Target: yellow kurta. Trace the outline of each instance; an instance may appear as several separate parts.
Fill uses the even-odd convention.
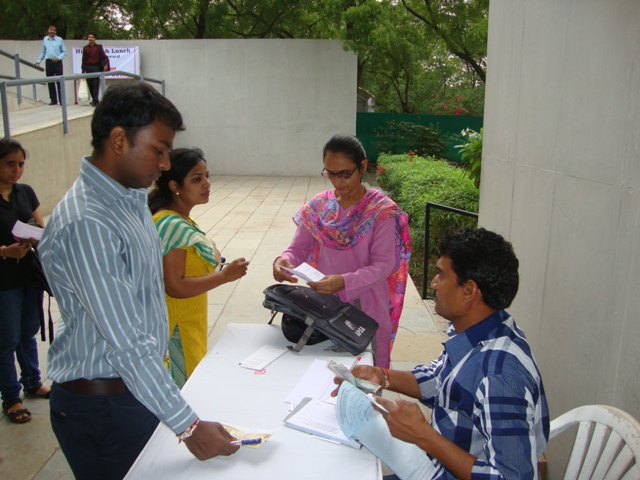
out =
[[[186,379],[190,376],[197,365],[207,353],[208,305],[208,291],[196,296],[185,298],[176,298],[166,295],[169,320],[169,338],[173,334],[175,327],[178,327],[184,355]],[[185,270],[185,277],[203,276],[214,271],[214,267],[199,254],[195,246],[180,247],[186,251]],[[155,223],[164,216],[177,213],[169,210],[157,212],[153,217]]]
[[[177,324],[179,330],[184,352],[186,376],[189,377],[197,365],[207,353],[208,294],[206,292],[194,297],[184,298],[176,298],[166,295],[169,318],[169,331],[171,336]],[[192,277],[201,276],[214,271],[210,264],[203,259],[196,251],[194,246],[185,247],[186,253],[185,277]]]

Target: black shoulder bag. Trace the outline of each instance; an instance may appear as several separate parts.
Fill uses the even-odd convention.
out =
[[[272,314],[269,324],[271,324],[275,316],[279,312],[283,313],[281,327],[286,338],[297,345],[288,347],[295,351],[299,351],[307,344],[311,345],[328,339],[352,354],[357,355],[365,350],[373,339],[378,328],[378,323],[372,318],[357,308],[334,295],[323,295],[317,293],[309,287],[293,285],[275,284],[264,289],[265,299],[262,306],[271,310]]]
[[[51,297],[54,297],[52,290],[44,272],[40,258],[36,248],[32,247],[31,250],[31,254],[32,270],[34,278],[39,288],[48,295],[48,319],[49,341],[50,345],[52,343],[54,336],[54,327],[51,312]],[[40,314],[41,336],[42,341],[46,341],[45,319],[44,308],[41,302],[40,304],[39,313]]]

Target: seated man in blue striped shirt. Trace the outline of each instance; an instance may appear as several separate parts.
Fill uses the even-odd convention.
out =
[[[549,433],[549,413],[540,374],[525,336],[505,309],[510,305],[518,290],[518,261],[509,242],[499,235],[484,229],[464,228],[445,235],[438,244],[439,259],[431,286],[435,291],[435,312],[451,322],[450,335],[439,358],[428,365],[420,365],[411,371],[390,371],[377,367],[358,366],[353,369],[354,375],[378,383],[388,389],[418,399],[432,410],[431,424],[424,416],[416,403],[398,399],[396,403],[382,398],[378,400],[390,413],[382,412],[393,436],[418,446],[428,454],[437,472],[432,478],[443,479],[535,479],[539,478],[538,461],[545,449]]]
[[[80,176],[52,213],[39,248],[42,262],[60,308],[61,318],[56,337],[48,352],[48,375],[53,381],[50,402],[51,424],[76,479],[119,479],[124,477],[160,421],[166,424],[199,460],[233,454],[240,448],[230,442],[235,439],[217,422],[202,421],[182,397],[163,362],[168,342],[168,319],[163,282],[161,245],[147,203],[147,190],[163,171],[170,168],[169,155],[176,132],[184,129],[182,116],[172,103],[147,84],[135,81],[111,86],[94,112],[91,125],[93,153],[82,160]]]

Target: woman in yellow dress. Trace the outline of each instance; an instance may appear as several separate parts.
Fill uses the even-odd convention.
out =
[[[169,317],[169,364],[174,381],[181,387],[207,352],[207,292],[225,283],[237,280],[246,274],[249,262],[242,258],[238,258],[222,268],[221,256],[215,245],[189,216],[193,206],[208,203],[210,194],[209,173],[203,152],[198,149],[174,149],[170,155],[171,169],[162,173],[149,195],[149,206],[162,243],[165,290]]]

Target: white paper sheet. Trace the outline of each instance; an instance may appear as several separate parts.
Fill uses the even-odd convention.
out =
[[[16,238],[25,239],[32,239],[40,241],[42,237],[44,229],[24,223],[18,220],[13,228],[12,233]]]
[[[307,370],[295,387],[284,400],[284,402],[297,405],[301,402],[303,398],[308,397],[323,401],[330,397],[331,391],[337,387],[333,382],[335,374],[327,368],[327,361],[316,359]]]
[[[299,277],[304,280],[313,282],[321,280],[325,275],[304,261],[303,263],[294,268],[290,268],[282,266],[281,268]]]
[[[352,440],[356,439],[373,453],[402,480],[418,480],[435,477],[436,469],[427,456],[419,447],[413,444],[407,443],[393,437],[386,422],[380,413],[371,406],[372,399],[348,382],[344,382],[340,388],[336,410],[337,420],[345,436]]]
[[[241,367],[254,370],[261,370],[289,350],[286,347],[269,345],[265,345],[239,363]]]

